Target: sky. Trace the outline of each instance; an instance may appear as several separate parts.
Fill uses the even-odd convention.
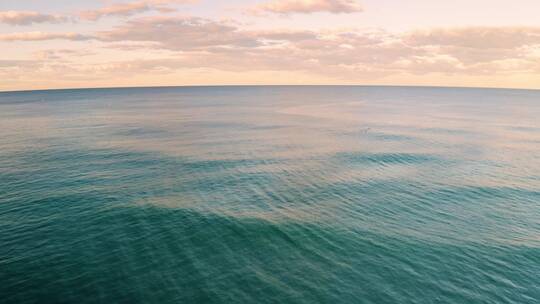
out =
[[[286,84],[406,85],[525,88],[540,89],[540,0],[456,0],[450,1],[416,0],[237,0],[224,1],[205,0],[0,0],[0,91],[70,88],[152,86]]]

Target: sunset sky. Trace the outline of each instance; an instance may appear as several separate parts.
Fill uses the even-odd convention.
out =
[[[0,5],[0,90],[14,90],[89,87],[239,84],[309,84],[418,85],[540,88],[540,0],[464,0],[444,1],[422,0],[234,0],[226,1],[204,0],[128,0],[108,1],[86,0],[1,0]]]

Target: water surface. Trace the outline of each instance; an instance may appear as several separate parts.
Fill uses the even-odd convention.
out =
[[[538,303],[540,299],[540,92],[522,90],[392,87],[186,87],[178,88],[100,89],[0,93],[0,298],[3,303],[481,303]]]

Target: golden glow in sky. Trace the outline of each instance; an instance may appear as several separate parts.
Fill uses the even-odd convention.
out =
[[[199,0],[128,0],[108,1],[86,0],[77,1],[63,0],[6,0],[0,2],[0,90],[46,89],[52,88],[181,85],[257,84],[354,84],[462,86],[540,88],[540,2],[536,0],[513,1],[481,0],[430,1],[426,0],[243,0],[221,1]]]

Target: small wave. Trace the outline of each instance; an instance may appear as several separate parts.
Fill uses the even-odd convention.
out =
[[[426,154],[406,153],[370,153],[359,152],[355,153],[338,153],[337,158],[350,164],[361,164],[368,165],[366,164],[389,165],[413,165],[434,162],[441,162],[443,159],[435,155]]]

